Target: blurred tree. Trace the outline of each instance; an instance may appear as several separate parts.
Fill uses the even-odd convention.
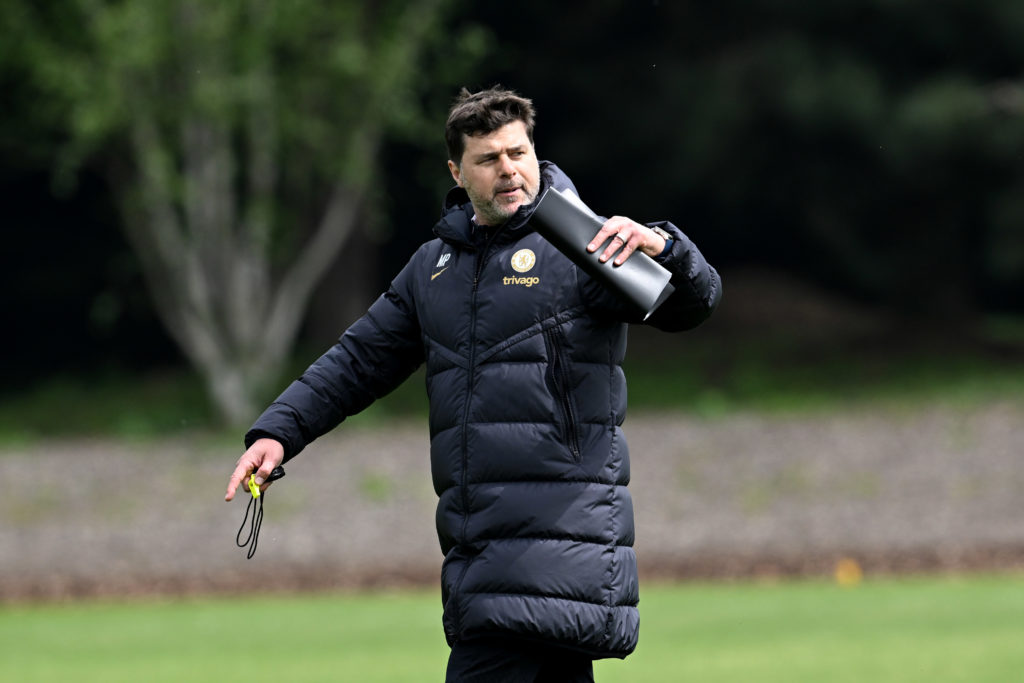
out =
[[[259,394],[279,376],[299,330],[311,293],[373,201],[379,150],[387,135],[419,136],[427,124],[420,102],[424,82],[443,82],[483,48],[472,26],[454,35],[443,26],[453,0],[375,2],[298,0],[150,0],[143,2],[76,0],[56,6],[11,0],[1,12],[7,41],[0,58],[19,72],[18,90],[33,97],[33,115],[47,119],[61,133],[56,179],[69,184],[85,160],[101,163],[115,194],[126,233],[141,262],[159,317],[201,376],[226,422],[240,425],[253,418]]]
[[[950,332],[988,305],[985,292],[1023,280],[1024,232],[1006,230],[1006,214],[1013,215],[1024,179],[1024,115],[1008,104],[1022,88],[1020,31],[1024,29],[1024,12],[1020,3],[992,0],[968,3],[877,0],[872,2],[803,3],[766,1],[743,5],[749,20],[731,32],[693,46],[696,54],[678,65],[685,75],[671,99],[682,113],[678,125],[688,132],[673,158],[700,194],[716,200],[737,235],[758,246],[779,238],[792,249],[789,264],[820,279],[890,305],[917,319],[941,320]],[[716,4],[711,20],[727,8]],[[729,207],[742,207],[740,216]]]
[[[718,262],[778,266],[920,319],[963,321],[980,310],[1021,309],[1024,279],[1024,4],[1016,0],[825,0],[721,0],[717,2],[574,2],[546,5],[544,11],[506,16],[498,6],[481,4],[473,12],[505,39],[491,76],[527,90],[540,103],[539,152],[562,161],[584,193],[615,205],[594,207],[602,211],[679,220]],[[529,45],[513,39],[526,33],[533,39]]]

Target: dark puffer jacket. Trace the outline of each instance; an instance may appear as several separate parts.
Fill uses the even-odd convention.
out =
[[[620,427],[626,412],[626,386],[621,366],[626,348],[626,323],[639,321],[617,298],[584,274],[529,226],[530,206],[524,207],[501,229],[472,228],[472,208],[463,192],[454,190],[432,241],[423,245],[371,309],[269,407],[246,436],[247,446],[263,435],[282,441],[288,460],[311,441],[395,387],[426,361],[433,485],[439,497],[436,524],[444,559],[442,575],[445,632],[449,643],[480,636],[512,636],[563,645],[598,657],[624,657],[637,646],[638,596],[628,450]],[[665,330],[690,329],[709,316],[720,296],[719,278],[690,241],[672,224],[658,224],[676,237],[662,263],[672,272],[676,293],[646,321]],[[572,188],[570,181],[552,164],[544,162],[541,187]]]

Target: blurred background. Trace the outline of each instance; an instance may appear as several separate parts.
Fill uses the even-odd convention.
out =
[[[8,324],[3,342],[0,417],[6,488],[15,473],[40,483],[6,499],[7,547],[41,547],[42,528],[67,528],[62,480],[72,466],[104,493],[106,526],[177,518],[185,539],[163,551],[180,559],[200,548],[216,567],[171,575],[117,564],[122,587],[226,585],[230,533],[195,545],[202,529],[237,522],[235,507],[214,523],[205,507],[142,516],[147,499],[111,503],[149,476],[184,495],[215,499],[240,449],[241,433],[263,406],[361,314],[429,234],[449,185],[442,132],[447,109],[459,89],[504,84],[535,100],[538,157],[557,161],[597,213],[676,222],[723,274],[725,297],[713,320],[683,337],[631,332],[631,424],[673,437],[634,446],[639,522],[649,570],[679,576],[827,570],[849,554],[876,568],[1018,566],[1024,554],[1019,453],[1024,353],[1024,4],[1011,0],[883,0],[517,3],[197,1],[31,3],[9,0],[0,5],[0,188],[4,210],[2,293]],[[329,584],[340,566],[380,578],[371,552],[361,565],[309,531],[312,517],[379,520],[431,514],[422,378],[412,380],[361,419],[356,460],[332,457],[348,443],[325,442],[306,470],[307,483],[352,468],[338,495],[316,502],[293,500],[279,518],[301,542],[280,540],[278,559]],[[121,538],[96,521],[95,572],[59,573],[41,550],[5,555],[9,594],[111,590],[111,557],[143,556],[153,536]],[[432,579],[437,566],[430,526],[414,527],[392,578]],[[316,496],[316,486],[295,482],[290,490]]]

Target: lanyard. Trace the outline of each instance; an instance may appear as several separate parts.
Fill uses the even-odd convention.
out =
[[[252,559],[258,546],[258,539],[263,517],[263,507],[267,492],[261,491],[259,486],[255,483],[255,474],[250,474],[247,484],[251,494],[242,523],[236,535],[236,545],[241,548],[248,547],[247,559]],[[268,478],[268,482],[277,480],[284,476],[285,472],[282,467],[276,467]],[[247,522],[249,522],[249,534],[243,541],[241,536],[245,530]],[[252,516],[250,522],[250,511],[252,511]]]

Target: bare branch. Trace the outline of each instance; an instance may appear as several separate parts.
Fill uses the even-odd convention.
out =
[[[286,353],[294,338],[305,312],[306,305],[316,285],[330,266],[353,230],[364,198],[367,182],[363,181],[358,185],[340,180],[336,183],[323,218],[313,236],[300,255],[288,270],[277,290],[266,328],[267,353],[272,357]],[[363,140],[364,153],[368,159],[375,154],[379,146],[376,136],[367,135]],[[370,174],[371,162],[367,161],[367,173]]]
[[[373,180],[382,140],[397,111],[419,111],[412,99],[414,78],[425,70],[418,60],[444,0],[416,0],[391,4],[320,6],[261,0],[214,4],[191,1],[171,4],[97,3],[89,39],[102,61],[70,79],[66,69],[45,71],[94,115],[78,117],[91,125],[98,119],[114,133],[125,133],[130,151],[119,159],[125,174],[116,184],[126,232],[142,265],[158,315],[187,357],[199,371],[223,415],[235,423],[245,420],[257,385],[277,373],[294,342],[314,290],[356,228]],[[310,205],[324,207],[315,228],[274,285],[277,203],[294,202],[300,213]],[[353,63],[332,58],[338,27],[357,57]],[[355,31],[344,22],[371,14],[380,20]],[[77,53],[55,42],[50,49],[70,64]],[[96,132],[87,126],[77,133],[89,143]],[[327,185],[330,197],[316,196]]]

